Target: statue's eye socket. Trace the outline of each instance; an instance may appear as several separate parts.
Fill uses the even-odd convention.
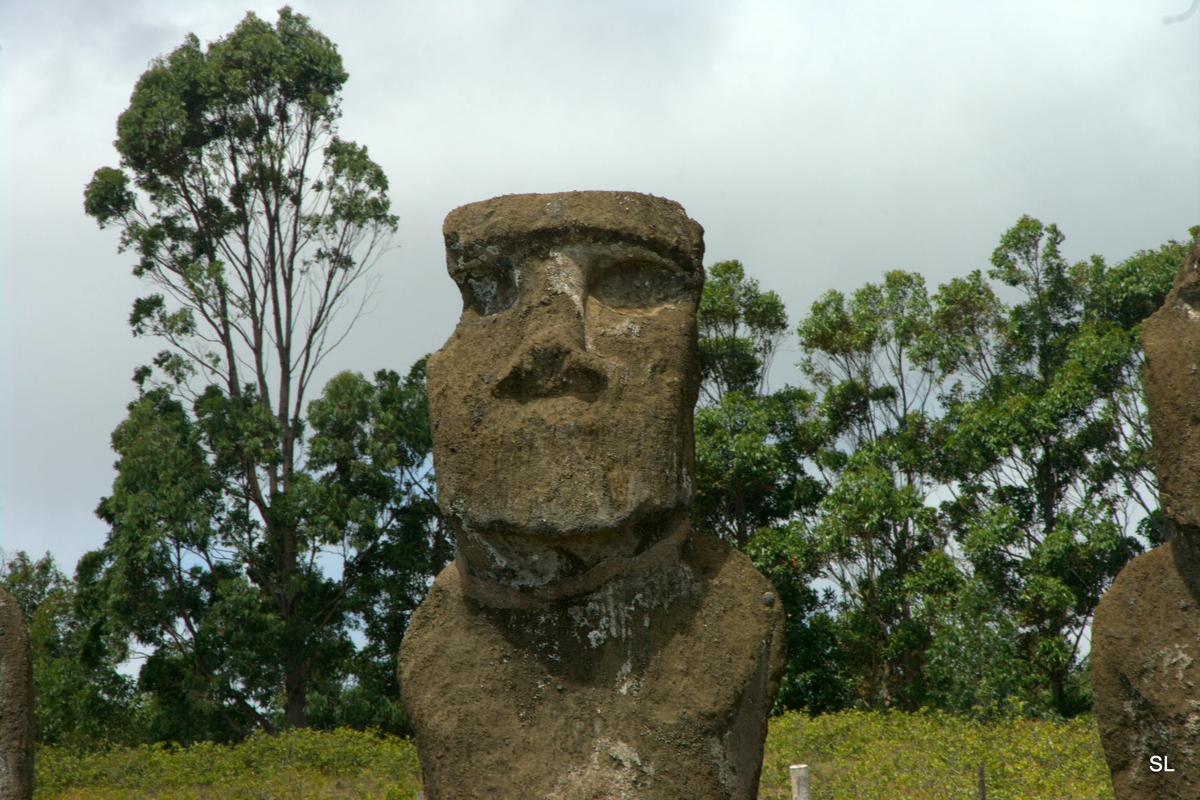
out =
[[[466,273],[456,278],[459,289],[463,299],[464,309],[471,309],[482,316],[492,315],[511,307],[517,298],[517,272],[515,268],[497,271],[479,271]]]
[[[624,309],[648,308],[676,301],[687,295],[689,291],[689,282],[686,275],[667,266],[649,261],[628,261],[614,264],[604,269],[594,279],[588,293],[609,308]]]

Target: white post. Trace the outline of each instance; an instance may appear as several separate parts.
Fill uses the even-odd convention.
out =
[[[789,774],[791,785],[791,792],[792,800],[811,800],[809,780],[808,765],[801,764],[789,766]]]

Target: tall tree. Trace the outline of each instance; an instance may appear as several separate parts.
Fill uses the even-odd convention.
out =
[[[810,585],[820,568],[820,559],[804,524],[820,499],[824,488],[804,466],[823,443],[811,393],[789,385],[770,393],[767,387],[771,362],[789,327],[783,303],[775,292],[763,290],[738,261],[725,261],[710,266],[698,312],[699,343],[702,379],[700,403],[695,415],[697,496],[691,510],[694,528],[723,538],[744,550],[775,585],[788,612],[787,625],[788,661],[776,710],[805,708],[815,713],[840,709],[847,696],[828,593],[822,595]]]
[[[1153,479],[1148,458],[1149,439],[1140,384],[1140,324],[1161,304],[1185,250],[1174,241],[1157,253],[1142,253],[1112,269],[1099,257],[1072,266],[1061,255],[1062,232],[1026,215],[1001,237],[988,275],[1021,293],[1023,300],[1010,307],[999,307],[976,273],[970,281],[952,282],[940,296],[938,314],[948,330],[972,333],[944,340],[942,354],[973,379],[947,395],[948,417],[955,433],[948,442],[944,479],[956,498],[945,504],[947,519],[970,565],[970,572],[1019,625],[1020,653],[1048,692],[1046,706],[1059,715],[1071,715],[1089,706],[1085,664],[1080,661],[1082,642],[1096,602],[1128,559],[1140,552],[1132,513],[1139,508],[1151,521],[1140,529],[1155,540]]]
[[[893,271],[848,295],[827,292],[798,326],[804,371],[811,388],[765,392],[765,368],[777,345],[783,303],[747,278],[736,261],[713,265],[699,314],[704,388],[696,415],[698,488],[692,524],[738,544],[779,587],[789,610],[789,661],[780,704],[817,711],[838,708],[854,693],[864,706],[913,708],[926,704],[983,717],[1011,713],[1070,715],[1088,707],[1088,690],[1080,643],[1096,601],[1123,564],[1142,547],[1135,534],[1161,542],[1140,376],[1140,325],[1161,303],[1189,246],[1174,241],[1110,267],[1099,257],[1071,266],[1060,255],[1061,231],[1026,217],[1005,233],[993,256],[990,276],[1024,295],[1015,304],[1004,304],[980,270],[952,280],[928,297],[921,275]],[[820,574],[839,589],[832,599],[819,598],[810,584]]]
[[[705,287],[697,315],[700,343],[701,388],[705,406],[715,404],[732,391],[755,396],[765,393],[772,360],[787,331],[788,322],[783,302],[774,291],[763,291],[755,279],[747,277],[743,265],[737,260],[717,262],[707,270]]]
[[[775,291],[762,291],[756,280],[747,277],[740,261],[725,261],[710,266],[698,312],[701,377],[701,400],[695,417],[697,448],[696,459],[698,495],[693,507],[694,523],[700,528],[743,548],[759,529],[791,519],[798,505],[815,502],[813,484],[804,471],[801,460],[793,450],[805,450],[807,394],[788,387],[775,396],[766,391],[769,368],[788,326],[785,308]]]
[[[84,192],[85,211],[101,225],[121,228],[121,248],[139,256],[133,272],[160,290],[136,301],[129,319],[134,335],[160,337],[170,346],[135,373],[140,395],[113,436],[119,476],[97,512],[112,527],[106,545],[82,564],[81,589],[104,595],[110,622],[129,631],[152,652],[141,678],[161,702],[175,703],[179,725],[221,724],[234,733],[275,726],[270,709],[282,705],[285,725],[306,726],[309,688],[334,678],[329,666],[350,651],[343,603],[371,546],[339,526],[314,523],[324,499],[319,481],[303,467],[304,410],[314,372],[356,319],[367,294],[356,291],[397,225],[389,210],[387,178],[361,145],[339,138],[340,92],[348,77],[334,43],[286,6],[273,26],[249,12],[232,33],[204,48],[194,35],[143,73],[117,126],[120,168],[99,168]],[[323,557],[342,559],[342,578],[328,577],[321,568]],[[205,734],[198,728],[171,732],[187,738]]]
[[[328,383],[321,398],[309,405],[309,422],[314,432],[310,442],[308,467],[317,477],[321,499],[319,520],[357,553],[345,563],[352,572],[342,576],[347,590],[342,605],[366,641],[350,660],[352,683],[327,688],[318,698],[314,723],[327,728],[343,725],[359,728],[371,727],[394,733],[411,733],[398,705],[399,689],[394,661],[411,614],[425,594],[429,581],[453,558],[454,538],[438,512],[430,460],[432,448],[425,383],[425,359],[421,359],[404,378],[389,369],[376,372],[374,384],[357,373],[343,372]]]
[[[921,275],[892,270],[880,284],[866,284],[847,297],[834,290],[819,298],[797,328],[803,357],[800,367],[819,394],[819,414],[827,443],[814,459],[827,487],[811,530],[821,554],[825,574],[839,588],[839,636],[850,655],[859,701],[870,707],[916,709],[924,700],[924,655],[931,637],[922,613],[927,597],[953,588],[956,574],[943,550],[948,541],[931,498],[938,485],[935,469],[943,435],[937,396],[946,378],[930,346],[933,333],[932,307]]]

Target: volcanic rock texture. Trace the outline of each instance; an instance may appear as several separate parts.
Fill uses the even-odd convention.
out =
[[[32,664],[29,640],[21,610],[15,599],[0,588],[0,800],[31,800],[33,787],[34,747],[34,724],[32,694]]]
[[[401,684],[406,709],[412,718],[428,799],[453,798],[550,798],[557,800],[753,798],[757,796],[766,720],[777,693],[783,662],[783,612],[771,586],[741,553],[709,537],[692,536],[677,563],[619,577],[585,596],[551,603],[538,610],[492,609],[466,597],[457,567],[446,567],[413,617],[401,651]]]
[[[1117,800],[1168,800],[1200,797],[1200,272],[1196,269],[1200,239],[1179,272],[1163,306],[1146,321],[1142,332],[1146,359],[1143,373],[1161,505],[1170,534],[1169,541],[1127,563],[1098,605],[1094,616],[1091,658],[1094,705]]]
[[[768,713],[778,691],[783,662],[783,611],[769,582],[736,549],[690,532],[686,508],[694,492],[692,413],[699,387],[696,311],[703,283],[703,231],[675,202],[629,192],[505,196],[455,209],[444,224],[448,269],[463,295],[464,311],[452,338],[429,360],[427,384],[440,508],[457,535],[458,552],[413,616],[398,659],[402,698],[415,730],[428,800],[471,798],[739,798],[756,797]]]

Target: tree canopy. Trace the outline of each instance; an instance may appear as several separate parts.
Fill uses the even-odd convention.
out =
[[[331,381],[323,397],[306,408],[316,369],[350,329],[371,291],[370,271],[398,224],[390,209],[387,178],[362,145],[340,138],[341,90],[348,77],[335,44],[286,6],[273,25],[249,12],[230,34],[204,47],[193,34],[142,74],[117,125],[120,168],[99,168],[84,191],[84,210],[100,224],[121,229],[120,248],[138,256],[132,273],[158,290],[135,301],[129,321],[135,336],[154,336],[167,344],[152,363],[134,371],[139,395],[112,436],[118,478],[96,511],[111,527],[106,545],[80,561],[77,587],[111,632],[131,635],[146,657],[137,686],[150,700],[159,739],[237,738],[253,729],[309,725],[312,708],[329,718],[329,696],[389,680],[358,653],[349,632],[364,625],[370,648],[396,645],[396,630],[429,568],[445,555],[430,495],[427,431],[422,430],[423,364],[405,378],[385,370],[373,383],[352,374]],[[374,701],[371,724],[392,724],[399,711]],[[382,597],[382,583],[393,578],[398,601]]]
[[[847,706],[911,709],[930,706],[983,716],[1006,712],[1070,716],[1090,706],[1084,638],[1096,602],[1123,565],[1147,545],[1162,542],[1140,376],[1140,325],[1162,302],[1188,246],[1174,241],[1110,267],[1101,257],[1070,265],[1061,255],[1062,232],[1024,216],[1001,237],[988,269],[953,279],[930,293],[921,275],[893,270],[847,295],[834,290],[820,296],[797,326],[803,385],[767,392],[765,371],[787,320],[777,296],[760,288],[736,261],[714,265],[699,312],[705,388],[696,417],[698,492],[693,524],[741,546],[777,585],[789,610],[789,662],[779,704],[817,712]],[[989,278],[1020,299],[1004,303]]]

